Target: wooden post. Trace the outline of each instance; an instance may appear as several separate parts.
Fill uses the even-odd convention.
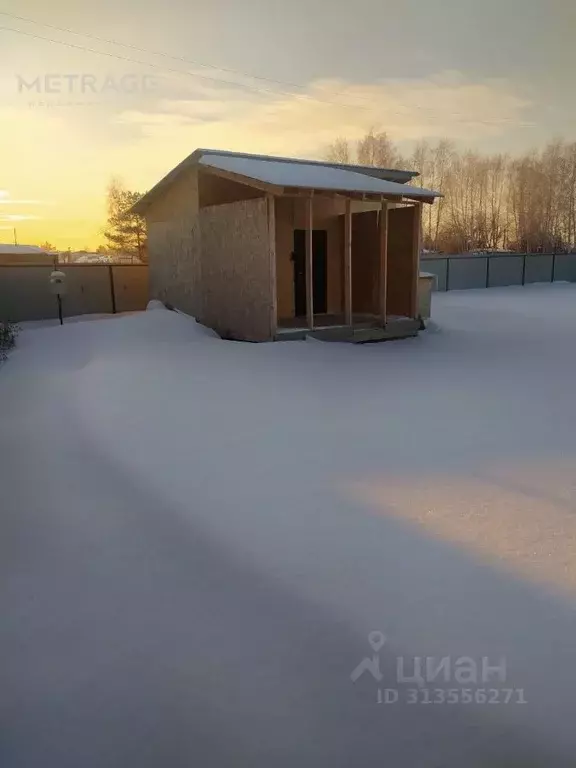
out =
[[[309,329],[313,329],[314,325],[313,287],[313,196],[309,196],[307,210],[306,255],[306,296],[307,318],[307,324]]]
[[[351,199],[346,198],[345,221],[344,254],[344,298],[345,324],[352,327],[353,321],[352,292],[352,222]]]
[[[114,280],[113,267],[111,264],[108,266],[109,274],[109,280],[111,301],[112,311],[114,314],[117,312],[116,303],[115,284]]]
[[[526,254],[524,254],[523,257],[522,271],[522,275],[521,284],[525,286],[526,266]]]
[[[276,252],[276,237],[275,214],[275,198],[273,194],[267,194],[267,211],[269,250],[270,266],[270,288],[271,294],[270,298],[271,302],[270,309],[270,327],[272,340],[276,336],[278,320],[277,314],[277,275]]]
[[[418,319],[418,300],[419,278],[420,257],[422,237],[422,203],[418,202],[414,204],[414,219],[413,223],[414,227],[413,242],[413,275],[411,305],[411,315],[414,319]]]
[[[388,232],[388,204],[386,200],[382,199],[379,220],[379,279],[378,283],[379,287],[379,305],[378,309],[381,325],[386,326],[386,322],[387,278]]]

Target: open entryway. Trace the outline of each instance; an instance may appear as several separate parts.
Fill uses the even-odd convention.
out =
[[[315,314],[325,314],[327,310],[328,286],[327,272],[328,242],[328,232],[324,229],[314,229],[312,235],[313,265],[313,306]],[[292,254],[293,266],[294,294],[294,317],[306,317],[306,240],[307,232],[303,229],[295,229]]]
[[[313,333],[319,338],[368,341],[416,335],[419,327],[417,319],[417,283],[421,208],[416,204],[396,203],[385,199],[363,200],[317,194],[306,199],[295,195],[277,199],[274,210],[276,305],[277,338],[302,338]]]

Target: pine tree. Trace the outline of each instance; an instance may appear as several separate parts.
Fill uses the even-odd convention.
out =
[[[145,219],[141,216],[130,211],[132,207],[142,196],[140,192],[127,190],[120,179],[112,179],[107,189],[107,205],[108,213],[107,226],[104,233],[109,251],[115,254],[128,254],[144,262],[147,262],[146,236]]]

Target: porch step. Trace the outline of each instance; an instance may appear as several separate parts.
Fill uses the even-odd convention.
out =
[[[326,341],[351,341],[353,336],[353,329],[347,326],[334,326],[336,327],[321,328],[306,332],[306,336],[316,339]]]
[[[307,335],[313,338],[326,341],[343,341],[355,343],[363,343],[383,341],[413,337],[417,336],[420,326],[420,321],[406,318],[401,320],[390,320],[385,327],[340,327],[320,329],[310,332]]]
[[[304,329],[283,329],[276,336],[276,340],[289,340],[304,339],[308,337],[319,340],[326,341],[361,343],[384,341],[404,338],[415,337],[420,329],[420,321],[407,318],[389,319],[385,327],[356,326],[352,328],[348,326],[337,326],[318,328],[311,331]]]
[[[420,326],[420,321],[407,319],[400,321],[392,321],[388,322],[385,328],[368,328],[354,329],[351,340],[355,343],[362,343],[382,341],[413,337],[417,336]]]

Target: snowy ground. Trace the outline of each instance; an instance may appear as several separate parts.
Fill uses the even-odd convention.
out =
[[[575,345],[576,285],[557,285],[434,294],[435,327],[414,340],[362,346],[304,341],[254,345],[220,341],[182,315],[159,310],[108,320],[23,330],[17,349],[0,369],[1,532],[0,761],[2,768],[307,767],[482,768],[576,765],[576,516]],[[426,704],[428,693],[409,705],[411,684],[396,680],[399,655],[407,672],[414,669],[414,656],[506,660],[506,680],[478,684],[437,680],[424,685],[436,701],[435,689],[498,688],[494,704]],[[380,650],[381,683],[367,672],[354,684],[349,677],[359,662],[375,653],[367,641],[369,632],[382,631],[388,640]],[[378,704],[378,688],[398,691],[397,704]],[[504,689],[523,689],[527,703],[505,702]]]

